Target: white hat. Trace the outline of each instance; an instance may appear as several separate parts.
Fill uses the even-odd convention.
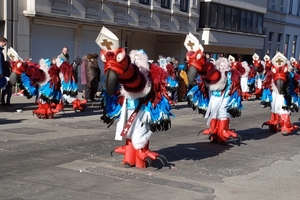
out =
[[[252,57],[253,60],[259,60],[259,55],[255,53]]]
[[[273,58],[272,60],[272,64],[276,67],[280,67],[285,65],[287,63],[287,59],[282,53],[278,52]]]
[[[291,57],[290,60],[292,62],[296,62],[296,59],[293,57]]]
[[[235,58],[233,56],[229,55],[228,60],[230,63],[235,62]]]
[[[117,36],[112,32],[110,30],[103,26],[95,42],[97,43],[99,47],[103,50],[109,51],[113,51],[119,48],[119,40]]]
[[[270,59],[271,58],[267,55],[265,55],[264,58],[265,61],[269,61]]]
[[[19,56],[17,52],[11,47],[9,49],[8,47],[7,55],[10,59],[10,60],[14,61],[18,61],[19,60],[23,61],[24,60],[20,57]]]
[[[203,53],[204,49],[203,46],[202,46],[197,38],[191,33],[189,33],[186,37],[185,42],[184,40],[184,45],[188,51],[196,51],[201,50]]]

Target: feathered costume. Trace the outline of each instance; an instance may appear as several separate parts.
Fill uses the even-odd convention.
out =
[[[298,128],[298,127],[290,122],[290,116],[291,112],[298,111],[299,102],[298,104],[299,98],[298,93],[299,87],[300,75],[292,71],[292,67],[290,66],[288,61],[282,53],[278,52],[271,61],[271,65],[269,73],[267,75],[263,90],[262,101],[266,102],[266,98],[270,101],[271,111],[271,115],[270,120],[264,122],[262,126],[267,125],[271,131],[280,132],[284,135],[289,135],[294,130]],[[270,104],[264,104],[267,106]]]
[[[203,135],[208,133],[210,140],[219,142],[220,143],[225,143],[232,140],[234,141],[241,140],[240,136],[232,130],[229,129],[230,118],[235,117],[239,117],[241,114],[241,110],[243,107],[241,103],[241,97],[240,74],[237,69],[230,69],[229,63],[226,58],[220,58],[217,60],[215,65],[212,63],[207,61],[205,56],[203,56],[203,48],[196,37],[190,33],[186,38],[184,44],[188,51],[186,57],[189,69],[188,72],[188,76],[190,84],[193,85],[198,72],[199,75],[196,85],[191,88],[188,94],[189,103],[195,106],[197,105],[202,112],[199,112],[205,114],[205,118],[208,118],[207,124],[209,128],[203,131]]]
[[[62,60],[58,58],[56,61],[56,63],[59,68],[59,76],[61,83],[61,90],[63,97],[62,105],[63,105],[63,101],[68,102],[66,103],[72,104],[72,107],[75,112],[78,111],[84,111],[86,107],[87,100],[80,100],[77,98],[78,92],[78,84],[77,84],[73,68],[73,66],[67,62]]]
[[[177,92],[179,86],[178,81],[176,76],[174,66],[170,63],[166,65],[167,75],[168,75],[166,80],[167,84],[167,88],[169,92],[169,95],[172,100],[176,100],[173,98],[175,98],[173,94]]]
[[[60,86],[60,82],[58,76],[59,70],[56,65],[52,68],[50,59],[40,59],[39,64],[28,61],[20,61],[12,62],[11,84],[14,85],[18,83],[20,88],[28,99],[34,96],[38,96],[38,108],[35,110],[33,110],[33,115],[35,115],[39,118],[48,119],[53,117],[55,113],[60,111],[55,107],[59,102],[61,98]]]
[[[242,95],[242,100],[247,100],[253,96],[255,80],[254,78],[255,76],[254,69],[252,69],[251,65],[250,67],[246,61],[240,62],[235,61],[235,59],[233,56],[229,55],[228,59],[231,68],[236,70],[240,72],[241,76],[241,80],[240,80]]]
[[[64,68],[60,69],[57,65],[53,65],[49,59],[40,59],[39,64],[33,62],[27,61],[23,61],[22,59],[14,60],[14,58],[19,58],[16,52],[12,52],[17,55],[9,54],[9,56],[11,59],[12,68],[12,72],[10,76],[10,83],[14,85],[18,84],[21,90],[23,90],[24,95],[29,99],[34,96],[38,97],[38,108],[35,110],[33,110],[33,114],[40,118],[44,119],[53,118],[54,114],[55,114],[63,109],[62,93],[62,89],[66,80],[72,79],[72,75],[71,77],[61,76],[66,74]],[[69,87],[65,90],[71,90],[77,93],[77,88]],[[73,109],[76,110],[78,107],[73,105]],[[65,64],[71,66],[70,64]]]
[[[103,94],[104,98],[104,110],[101,119],[108,124],[112,124],[115,119],[119,119],[117,126],[115,139],[118,140],[126,139],[125,145],[115,148],[113,152],[124,155],[123,164],[127,167],[132,167],[145,168],[151,164],[153,160],[158,159],[162,161],[163,156],[149,150],[149,141],[151,136],[154,131],[164,131],[169,129],[171,122],[170,101],[166,87],[166,81],[167,74],[162,68],[155,64],[149,65],[147,55],[142,51],[132,50],[128,56],[123,48],[119,48],[119,43],[118,38],[104,26],[95,42],[101,47],[100,57],[104,64],[104,69],[106,76],[106,83],[105,90]]]
[[[270,107],[271,90],[270,85],[271,85],[272,75],[271,68],[272,64],[269,56],[267,55],[264,56],[264,60],[262,61],[260,60],[258,55],[255,53],[252,57],[252,61],[254,68],[256,72],[255,81],[255,92],[252,94],[255,95],[257,99],[261,99],[261,104],[265,107]],[[269,91],[264,89],[269,88]]]

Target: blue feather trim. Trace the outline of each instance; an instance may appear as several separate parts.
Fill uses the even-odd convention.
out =
[[[78,84],[76,82],[72,81],[67,81],[69,82],[62,81],[61,83],[62,89],[64,94],[68,94],[77,93],[78,89]]]
[[[188,104],[192,107],[193,110],[198,109],[199,113],[205,115],[206,111],[207,110],[210,98],[206,97],[204,97],[204,94],[199,90],[198,85],[195,85],[188,91],[187,96],[188,100]]]
[[[39,88],[39,93],[41,98],[46,101],[49,102],[59,102],[61,100],[62,96],[61,90],[60,89],[56,90],[55,89],[53,86],[51,88],[50,84],[51,86],[50,82],[47,82],[47,83]]]
[[[160,102],[154,107],[153,108],[153,104],[149,101],[146,106],[143,106],[142,108],[150,117],[150,119],[148,119],[148,123],[150,124],[150,130],[154,132],[155,131],[165,131],[169,129],[171,124],[171,120],[170,117],[175,117],[171,112],[171,107],[168,100],[163,96]]]
[[[36,85],[37,86],[32,85],[32,83],[29,76],[28,76],[24,73],[23,73],[20,75],[21,79],[21,83],[23,87],[22,89],[25,89],[27,91],[29,99],[30,98],[33,96],[39,95],[38,94],[38,86]],[[26,95],[26,92],[25,93]]]
[[[108,95],[105,89],[103,89],[102,94],[103,99],[104,103],[104,112],[106,116],[106,117],[110,118],[114,118],[115,119],[120,117],[122,105],[121,105],[117,103],[119,96],[115,95],[112,96]]]

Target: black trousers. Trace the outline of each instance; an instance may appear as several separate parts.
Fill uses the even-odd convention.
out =
[[[85,99],[95,100],[94,99],[97,92],[97,88],[92,88],[86,87],[85,95]]]
[[[9,105],[10,103],[11,98],[12,94],[12,85],[11,87],[10,83],[8,83],[5,90],[2,90],[1,99],[1,104],[4,105]],[[6,103],[5,100],[5,95],[6,97]]]

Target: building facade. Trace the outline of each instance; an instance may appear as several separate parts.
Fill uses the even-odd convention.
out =
[[[299,43],[300,31],[300,0],[268,0],[268,5],[264,20],[264,24],[266,32],[266,38],[263,50],[263,52],[270,55],[271,57],[275,55],[277,51],[282,52],[289,60],[291,56],[297,59],[296,60],[300,59]]]
[[[95,40],[102,26],[106,26],[118,36],[121,46],[126,47],[128,51],[132,49],[144,49],[150,59],[156,60],[159,55],[177,57],[180,63],[184,62],[186,50],[183,44],[186,34],[191,32],[201,41],[206,53],[210,55],[229,54],[234,55],[237,59],[250,60],[253,53],[259,51],[263,54],[266,47],[266,27],[264,19],[267,12],[267,0],[187,0],[46,0],[1,0],[0,5],[3,9],[0,15],[0,33],[9,39],[8,47],[12,46],[22,58],[31,58],[36,62],[41,58],[51,58],[60,54],[62,47],[68,46],[71,61],[77,57],[81,57],[89,53],[99,53],[101,49],[96,45]],[[283,25],[281,33],[283,37],[286,32]],[[294,34],[290,34],[291,41]],[[102,69],[104,66],[99,62]]]

